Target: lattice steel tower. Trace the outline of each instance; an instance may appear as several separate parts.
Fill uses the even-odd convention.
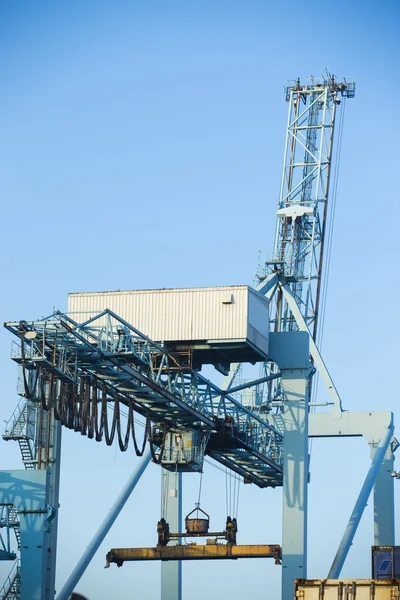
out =
[[[304,84],[299,79],[285,87],[286,100],[289,104],[287,128],[273,256],[266,264],[262,279],[272,272],[278,272],[288,284],[312,336],[316,341],[318,312],[320,307],[322,273],[328,211],[328,197],[332,176],[333,139],[338,106],[344,99],[355,97],[355,83],[345,81],[338,83],[333,75],[327,74],[321,80],[312,79]],[[276,299],[276,310],[273,321],[274,331],[293,331],[299,328],[287,303],[279,290]],[[341,130],[339,134],[339,148]]]

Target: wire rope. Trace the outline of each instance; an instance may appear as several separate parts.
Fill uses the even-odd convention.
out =
[[[232,476],[230,471],[229,474],[229,513],[227,514],[231,515],[232,513]]]
[[[66,427],[89,437],[90,439],[94,437],[99,442],[104,438],[107,445],[112,446],[116,434],[120,450],[124,452],[128,449],[130,437],[132,438],[136,454],[142,457],[147,442],[149,439],[154,462],[161,462],[165,444],[166,428],[165,430],[159,454],[155,454],[154,445],[150,437],[151,424],[149,414],[146,415],[146,420],[144,425],[134,418],[134,411],[132,401],[128,406],[128,412],[122,415],[127,418],[126,430],[122,433],[121,418],[121,398],[119,392],[109,390],[104,384],[101,389],[101,396],[99,400],[97,380],[87,375],[82,374],[79,379],[79,385],[58,380],[43,368],[38,368],[38,373],[36,379],[39,383],[39,400],[44,411],[54,410],[54,417]],[[137,442],[135,430],[135,422],[145,427],[143,439],[141,446]],[[110,408],[113,414],[110,428],[108,413]],[[101,406],[99,419],[98,408],[99,403]]]
[[[342,112],[341,110],[339,121],[339,128],[338,145],[336,167],[334,175],[332,199],[332,205],[330,222],[329,227],[327,257],[323,287],[323,295],[322,318],[321,316],[322,325],[320,331],[319,341],[322,349],[323,331],[325,321],[326,309],[326,301],[329,283],[329,277],[331,262],[331,256],[333,244],[334,224],[335,222],[337,201],[337,192],[341,159],[341,153],[343,134],[343,129],[346,105],[346,101],[344,97]]]
[[[326,256],[322,287],[321,300],[320,321],[318,335],[316,340],[319,351],[322,351],[327,299],[333,242],[334,227],[337,203],[337,193],[341,156],[344,122],[346,103],[346,99],[342,98],[343,106],[339,116],[338,133],[338,140],[336,156],[336,166],[333,178],[331,199],[330,204],[331,208],[326,243]],[[315,383],[313,387],[312,400],[316,401],[318,393],[319,383],[319,375],[318,372],[315,378]],[[313,441],[312,437],[309,441],[309,455],[311,460]]]
[[[205,457],[204,460],[204,462],[223,473],[226,473],[227,469],[227,467],[221,467],[218,465],[213,461]],[[242,480],[241,476],[240,476],[233,472],[232,475],[234,478],[239,480],[240,481]]]
[[[163,471],[162,486],[162,490],[161,511],[161,515],[166,521],[167,519],[167,504],[168,506],[167,497],[169,486],[170,473],[167,469]]]
[[[238,519],[239,505],[239,501],[241,485],[241,481],[238,477],[237,479],[237,501],[235,514],[235,518]]]
[[[198,499],[198,505],[200,505],[201,496],[202,488],[203,471],[201,471],[200,476],[199,488]]]
[[[229,468],[225,467],[225,490],[226,508],[226,512],[227,516],[229,514],[228,497],[228,469]]]

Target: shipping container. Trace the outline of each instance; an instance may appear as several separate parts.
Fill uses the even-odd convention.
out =
[[[170,350],[183,353],[191,351],[194,363],[203,364],[226,364],[232,362],[254,362],[266,360],[268,352],[269,318],[269,304],[267,299],[247,285],[225,287],[122,291],[108,292],[69,293],[68,312],[75,321],[82,322],[107,308],[111,310],[128,322],[155,342],[165,343]]]
[[[295,581],[295,599],[300,598],[307,600],[392,600],[400,598],[400,581],[386,581],[369,579],[361,580],[307,580],[299,579]]]
[[[400,546],[372,546],[372,578],[381,580],[400,579]]]

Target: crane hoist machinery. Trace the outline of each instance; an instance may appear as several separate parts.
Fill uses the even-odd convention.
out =
[[[393,416],[387,412],[343,413],[340,397],[318,349],[321,333],[331,241],[334,207],[327,199],[335,196],[338,175],[334,168],[334,128],[340,149],[344,105],[355,93],[354,81],[339,80],[327,73],[319,79],[289,82],[284,91],[289,106],[284,159],[273,254],[258,268],[256,288],[241,285],[228,287],[69,294],[68,312],[57,311],[42,320],[6,322],[5,326],[15,337],[11,358],[19,365],[19,392],[21,399],[2,437],[19,442],[26,470],[0,472],[0,506],[12,506],[16,510],[6,522],[20,538],[20,565],[10,579],[22,600],[53,600],[54,594],[62,426],[110,446],[115,439],[122,452],[132,446],[139,459],[135,472],[56,599],[66,600],[151,459],[162,467],[161,474],[176,473],[176,486],[165,493],[166,513],[158,522],[158,542],[155,548],[112,549],[106,559],[119,565],[128,560],[162,560],[163,600],[181,599],[181,570],[175,566],[184,559],[268,556],[282,563],[282,600],[292,600],[294,579],[306,579],[307,557],[307,522],[308,442],[310,437],[364,436],[371,448],[372,464],[330,573],[333,578],[339,574],[367,498],[374,485],[375,545],[393,545],[393,479],[385,477],[398,442],[393,438]],[[282,545],[240,546],[236,543],[237,524],[228,516],[224,531],[208,533],[208,515],[187,516],[184,533],[180,522],[182,473],[202,472],[205,456],[259,488],[283,486],[283,512]],[[317,370],[329,392],[331,411],[310,411],[319,404],[310,392],[312,379]],[[222,386],[201,374],[202,365],[211,365],[225,378]],[[262,373],[251,379],[239,378],[242,364],[259,365]],[[207,538],[206,544],[175,544],[185,538]]]
[[[109,567],[111,563],[116,563],[119,568],[126,561],[157,560],[189,560],[255,558],[274,558],[276,564],[280,564],[281,554],[281,547],[277,545],[236,545],[236,535],[238,530],[236,518],[227,517],[225,529],[219,532],[209,532],[210,520],[209,515],[200,508],[200,504],[196,503],[195,507],[185,518],[185,532],[170,532],[169,525],[163,517],[157,524],[158,542],[156,548],[132,548],[112,549],[106,556],[107,563],[105,567]],[[168,547],[168,543],[172,540],[179,541],[185,538],[199,538],[208,536],[205,545],[199,545],[195,542],[186,543],[185,545],[177,544]],[[221,543],[222,539],[227,543]]]

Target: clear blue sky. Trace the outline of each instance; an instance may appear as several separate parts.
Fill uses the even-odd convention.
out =
[[[3,0],[0,5],[0,179],[2,206],[1,264],[2,268],[1,320],[32,319],[50,313],[54,306],[66,310],[68,292],[142,288],[201,286],[251,283],[259,252],[271,254],[282,160],[287,108],[283,95],[284,80],[318,75],[326,65],[339,77],[353,75],[357,83],[356,98],[347,104],[323,353],[348,410],[398,410],[398,231],[400,215],[397,193],[399,5],[395,0],[323,3],[309,2],[234,1],[41,1]],[[64,433],[57,588],[61,587],[137,460],[130,451],[125,456],[68,431]],[[368,465],[368,448],[362,440],[325,441],[313,444],[310,496],[309,577],[326,576]],[[113,546],[154,545],[160,509],[159,469],[152,464],[80,583],[79,590],[93,599],[159,598],[160,565],[151,563],[103,570],[105,553]],[[236,600],[246,592],[277,599],[281,571],[269,562],[244,560],[233,563],[184,564],[184,599],[189,600],[217,599],[223,590]],[[280,491],[246,486],[242,491],[239,515],[240,543],[280,543]],[[353,578],[370,576],[369,546],[372,542],[372,520],[369,506],[343,574]],[[218,470],[206,468],[203,483],[203,504],[217,527],[225,520],[225,478]],[[16,403],[16,371],[9,359],[10,335],[0,332],[2,386],[1,419],[9,419]],[[20,468],[17,444],[2,442],[1,468]],[[198,476],[185,476],[184,511],[189,512],[197,498]]]

